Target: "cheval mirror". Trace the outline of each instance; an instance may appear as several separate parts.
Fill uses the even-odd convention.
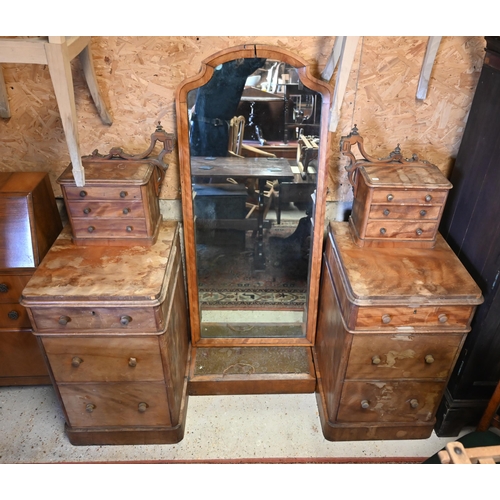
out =
[[[310,389],[314,377],[310,347],[314,345],[324,229],[326,185],[326,156],[329,149],[328,116],[332,92],[329,85],[311,76],[306,62],[290,52],[277,47],[264,45],[245,45],[223,50],[204,60],[199,74],[183,82],[177,90],[176,103],[187,282],[193,352],[190,379],[192,394],[224,393],[224,390],[196,386],[196,381],[223,378],[227,381],[265,373],[272,379],[280,371],[291,373],[306,372]],[[269,392],[269,386],[259,389],[234,389],[238,392]],[[305,361],[304,369],[292,366],[296,356]]]

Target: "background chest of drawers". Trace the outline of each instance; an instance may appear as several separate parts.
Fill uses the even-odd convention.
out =
[[[162,178],[160,167],[146,160],[139,161],[121,160],[101,160],[90,157],[82,162],[85,168],[86,182],[84,188],[76,187],[70,164],[56,181],[60,184],[72,229],[74,243],[85,245],[120,245],[134,243],[144,245],[153,244],[156,240],[161,220],[158,195]]]
[[[62,224],[48,175],[43,172],[1,172],[0,177],[0,359],[0,386],[50,384],[50,379],[35,337],[32,333],[30,320],[25,309],[19,302],[22,290],[62,229]]]
[[[318,382],[317,395],[323,432],[328,440],[416,439],[429,437],[435,424],[435,414],[470,325],[476,306],[482,302],[481,291],[439,233],[434,248],[360,248],[353,239],[348,222],[331,222],[323,267],[315,357]]]
[[[22,303],[26,306],[49,366],[52,380],[63,408],[66,420],[66,432],[73,445],[103,444],[152,444],[175,443],[183,439],[187,406],[187,370],[189,351],[189,335],[178,222],[164,221],[160,226],[157,242],[150,246],[85,246],[72,244],[70,228],[66,227],[23,291]]]

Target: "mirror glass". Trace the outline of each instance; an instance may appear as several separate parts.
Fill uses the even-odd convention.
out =
[[[201,322],[200,338],[303,338],[305,334],[306,313],[317,167],[321,116],[321,95],[302,85],[296,69],[280,61],[260,58],[230,60],[216,67],[210,80],[204,85],[188,92],[189,134],[198,291]]]

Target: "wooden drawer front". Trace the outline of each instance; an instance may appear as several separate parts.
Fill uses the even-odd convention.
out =
[[[17,303],[0,303],[0,328],[11,329],[9,330],[24,329],[31,329],[31,323],[29,317],[25,308]]]
[[[408,222],[397,220],[376,221],[372,220],[367,223],[366,228],[366,238],[389,239],[393,238],[404,239],[421,239],[421,240],[434,238],[437,230],[437,222],[421,221],[408,221]]]
[[[0,275],[0,303],[13,303],[18,302],[22,291],[28,282],[32,275]]]
[[[407,190],[395,189],[391,190],[381,189],[374,189],[372,197],[372,203],[388,203],[392,205],[401,204],[411,204],[434,205],[443,205],[446,199],[448,192],[447,190]]]
[[[164,380],[162,361],[160,355],[157,337],[132,338],[114,337],[110,338],[58,337],[49,338],[43,337],[42,342],[57,382],[95,382],[156,381],[160,382]]]
[[[448,306],[394,307],[389,306],[385,307],[359,307],[354,328],[359,329],[411,327],[427,327],[447,329],[453,328],[463,329],[467,329],[472,315],[475,308],[474,306]]]
[[[463,335],[396,335],[391,336],[365,335],[354,335],[351,348],[346,374],[346,378],[351,379],[437,378],[447,379],[455,360],[459,349],[462,343]]]
[[[72,217],[91,219],[96,217],[101,218],[131,219],[132,218],[140,219],[145,217],[143,203],[140,201],[121,202],[121,201],[110,202],[102,201],[91,201],[87,202],[83,201],[73,201],[67,204],[69,212]]]
[[[130,238],[130,239],[148,237],[146,222],[144,219],[82,219],[72,218],[72,225],[75,237],[88,239],[99,238]]]
[[[107,201],[114,200],[121,201],[138,200],[142,200],[142,191],[140,187],[136,186],[122,186],[99,186],[85,187],[67,186],[63,187],[66,197],[70,200],[90,201],[95,200],[103,200]]]
[[[69,421],[70,425],[74,427],[91,427],[148,426],[171,426],[171,421],[165,384],[148,382],[144,383],[129,382],[129,383],[87,384],[62,384],[58,386]]]
[[[82,333],[88,332],[97,333],[104,330],[111,330],[117,332],[126,332],[151,333],[159,331],[156,321],[155,308],[104,308],[53,307],[49,308],[31,308],[35,330],[41,332],[52,332],[57,334],[77,332]]]
[[[344,384],[337,418],[339,422],[411,422],[418,421],[427,422],[433,419],[445,387],[445,382],[432,382],[386,380],[382,381],[346,381]]]
[[[396,205],[384,204],[382,205],[371,205],[369,215],[369,219],[401,219],[424,220],[437,220],[441,214],[442,206],[426,206],[424,207],[416,205]]]

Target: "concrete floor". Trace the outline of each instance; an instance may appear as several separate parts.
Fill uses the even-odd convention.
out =
[[[64,433],[64,419],[52,386],[32,387],[0,387],[0,463],[7,464],[59,463],[64,462],[134,462],[138,461],[267,459],[286,458],[420,457],[424,459],[441,449],[445,443],[456,438],[439,438],[434,434],[426,440],[355,442],[330,442],[324,439],[321,429],[315,394],[223,396],[191,396],[188,400],[188,406],[185,435],[180,443],[172,445],[108,446],[72,446]]]

